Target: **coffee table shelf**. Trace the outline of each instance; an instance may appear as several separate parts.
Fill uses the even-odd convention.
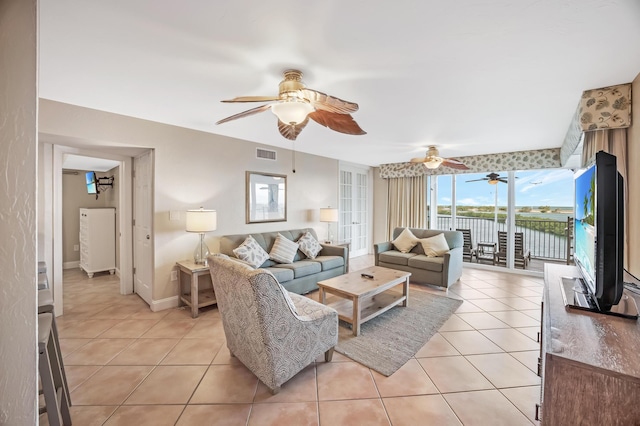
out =
[[[342,299],[327,304],[337,311],[340,319],[352,325],[353,334],[359,336],[361,324],[381,314],[398,305],[407,306],[408,301],[409,278],[412,273],[376,266],[353,272],[318,282],[319,292],[319,301],[327,305],[326,297],[327,292]],[[362,277],[362,273],[373,275],[374,279]],[[393,291],[394,287],[400,287],[402,292]]]

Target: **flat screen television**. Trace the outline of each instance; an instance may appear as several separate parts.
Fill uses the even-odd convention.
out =
[[[90,194],[97,194],[99,193],[98,184],[97,186],[98,181],[95,172],[91,171],[90,172],[86,172],[86,179],[87,193]]]
[[[616,157],[601,150],[596,154],[595,161],[588,167],[575,174],[574,245],[574,260],[582,275],[586,297],[592,310],[607,312],[620,301],[623,291],[624,210],[623,179],[617,170]]]

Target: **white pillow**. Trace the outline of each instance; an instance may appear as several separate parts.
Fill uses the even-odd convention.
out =
[[[265,261],[269,259],[269,255],[250,234],[242,244],[233,250],[234,255],[238,258],[248,263],[255,268],[257,268],[262,265]]]
[[[444,234],[440,233],[432,237],[421,239],[418,241],[421,243],[425,253],[429,257],[441,257],[450,250]]]
[[[292,241],[288,239],[279,233],[278,233],[273,246],[269,254],[269,258],[277,262],[287,264],[293,263],[296,254],[299,247],[298,243]]]
[[[403,253],[407,253],[418,243],[419,239],[413,235],[411,231],[406,227],[396,239],[391,242],[396,248],[398,250]]]
[[[314,259],[322,249],[322,247],[320,244],[308,230],[298,240],[299,248],[309,259]]]

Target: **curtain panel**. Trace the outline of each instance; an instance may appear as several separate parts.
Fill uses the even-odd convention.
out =
[[[391,241],[393,230],[397,227],[404,227],[427,228],[427,175],[420,176],[393,178],[388,179],[388,193],[387,214],[388,220],[387,239]]]

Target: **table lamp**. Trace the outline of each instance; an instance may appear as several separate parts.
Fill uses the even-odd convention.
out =
[[[206,210],[202,208],[195,210],[188,210],[186,213],[186,231],[198,233],[200,234],[200,239],[199,243],[194,251],[194,262],[197,264],[207,265],[207,257],[210,253],[208,248],[204,241],[204,233],[216,230],[217,226],[217,212],[214,210]]]
[[[330,224],[333,222],[338,222],[338,209],[328,207],[330,208],[320,208],[320,222],[327,222],[327,243],[332,243],[332,236],[330,232]]]

